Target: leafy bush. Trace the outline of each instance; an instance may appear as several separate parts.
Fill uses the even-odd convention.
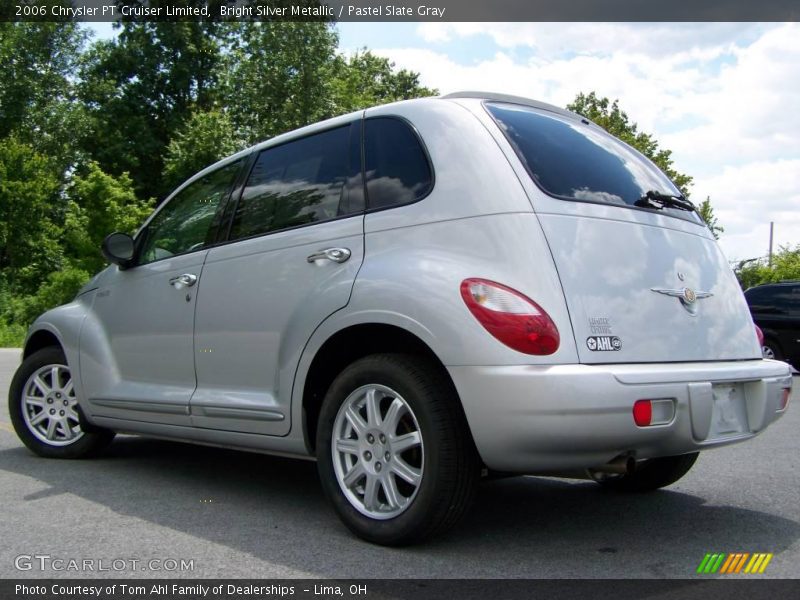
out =
[[[739,264],[735,272],[741,286],[744,290],[757,285],[790,280],[800,280],[800,243],[793,248],[789,246],[783,246],[773,255],[771,268],[766,257],[754,261],[748,261]]]
[[[14,348],[21,347],[25,337],[26,332],[26,328],[17,324],[8,324],[0,321],[0,348]]]

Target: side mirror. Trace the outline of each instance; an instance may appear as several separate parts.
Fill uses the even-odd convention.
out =
[[[108,235],[104,240],[101,247],[103,256],[110,262],[117,265],[123,269],[129,267],[134,257],[134,240],[129,234],[115,232]]]

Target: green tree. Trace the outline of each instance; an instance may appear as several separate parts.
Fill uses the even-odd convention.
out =
[[[45,219],[48,227],[34,231],[19,230],[32,215],[23,209],[43,205],[33,196],[22,197],[20,214],[9,220],[6,214],[0,215],[0,224],[9,223],[18,230],[10,246],[23,242],[21,251],[32,252],[29,242],[42,245],[55,255],[56,261],[42,265],[42,261],[18,259],[25,266],[17,268],[12,264],[1,271],[6,277],[11,274],[12,280],[0,279],[0,345],[18,345],[26,328],[39,314],[52,307],[70,301],[92,274],[100,270],[105,263],[100,251],[101,240],[112,231],[134,232],[152,209],[152,201],[141,201],[135,196],[131,179],[125,174],[117,178],[104,173],[96,163],[90,162],[84,174],[75,174],[66,188],[62,188],[56,177],[46,178],[47,171],[40,168],[38,181],[29,171],[21,173],[28,188],[43,190],[49,194],[40,194],[41,201],[56,189],[64,196],[64,208],[57,221],[49,218],[47,209],[41,209],[36,217]],[[49,238],[36,240],[35,235],[49,232]],[[30,165],[41,167],[33,156]],[[36,279],[31,278],[35,271]]]
[[[117,178],[103,172],[97,163],[90,162],[85,174],[76,176],[66,190],[67,205],[64,223],[63,245],[70,265],[87,273],[93,273],[99,271],[105,263],[100,251],[102,241],[110,232],[117,231],[133,234],[153,209],[153,200],[142,201],[136,196],[131,179],[126,172]]]
[[[326,23],[290,23],[258,22],[239,24],[230,53],[226,56],[229,76],[226,82],[225,98],[230,100],[230,115],[236,129],[243,133],[248,143],[253,143],[325,118],[336,114],[331,92],[331,81],[333,76],[338,37],[334,28]]]
[[[719,239],[720,234],[724,232],[724,228],[718,223],[718,220],[714,214],[713,206],[712,208],[709,196],[698,206],[698,212],[708,227],[715,239]]]
[[[194,113],[179,131],[178,130],[168,145],[164,162],[164,181],[171,190],[189,177],[209,165],[244,148],[246,145],[241,135],[237,133],[232,121],[226,112],[218,110]]]
[[[788,245],[779,247],[778,251],[773,254],[771,267],[768,263],[766,257],[741,261],[734,270],[742,289],[747,289],[756,285],[791,280],[800,280],[800,243],[792,247]]]
[[[233,27],[228,24],[185,21],[177,23],[151,22],[124,22],[117,39],[96,43],[84,57],[81,72],[80,96],[88,110],[89,130],[82,143],[87,154],[99,163],[103,171],[116,176],[129,171],[139,197],[160,197],[170,191],[161,178],[167,146],[174,135],[189,119],[193,111],[212,109],[218,94],[222,53],[227,33]]]
[[[332,90],[336,113],[346,113],[380,104],[438,94],[437,90],[424,87],[419,84],[419,74],[404,69],[397,71],[393,62],[386,58],[374,55],[364,47],[349,57],[338,55],[335,60]]]
[[[13,135],[20,141],[28,144],[66,168],[74,157],[74,140],[84,125],[82,109],[75,101],[74,75],[87,35],[84,29],[73,23],[21,22],[13,23],[0,23],[0,85],[0,139]]]
[[[9,136],[0,143],[0,270],[8,292],[20,293],[33,292],[47,274],[62,267],[63,252],[60,243],[59,213],[58,209],[60,185],[59,173],[52,160],[38,153],[29,145]]]

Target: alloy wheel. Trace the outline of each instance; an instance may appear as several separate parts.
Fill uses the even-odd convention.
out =
[[[353,507],[367,517],[384,520],[396,517],[408,509],[422,484],[424,459],[424,443],[418,422],[408,403],[400,394],[385,386],[373,384],[360,387],[350,394],[341,405],[335,418],[331,446],[335,475],[340,488]]]
[[[79,440],[85,433],[81,430],[74,387],[70,371],[66,365],[53,364],[40,367],[28,378],[23,388],[22,413],[26,426],[37,439],[50,446],[67,446]]]

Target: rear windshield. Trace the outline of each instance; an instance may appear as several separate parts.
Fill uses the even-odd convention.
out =
[[[599,127],[552,113],[544,112],[521,105],[501,103],[486,103],[487,108],[503,131],[531,176],[540,188],[547,193],[560,198],[620,205],[632,205],[650,190],[671,195],[680,195],[679,191],[661,170],[637,151],[608,134]]]

